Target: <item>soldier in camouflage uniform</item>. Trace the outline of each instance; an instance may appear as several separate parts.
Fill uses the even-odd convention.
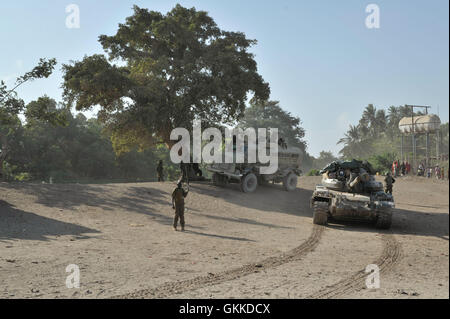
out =
[[[164,161],[160,160],[157,167],[157,172],[158,182],[163,182],[164,180],[163,166],[163,162]]]
[[[385,189],[385,193],[387,193],[392,194],[393,188],[393,183],[395,183],[395,179],[392,177],[390,172],[388,172],[388,173],[384,181],[385,181],[386,184]]]
[[[173,228],[176,232],[177,229],[178,219],[180,219],[181,230],[184,231],[185,222],[184,217],[184,199],[187,195],[189,191],[185,191],[182,186],[182,182],[180,181],[179,181],[176,188],[174,190],[172,194],[172,205],[174,210],[175,208],[175,214],[174,219]]]

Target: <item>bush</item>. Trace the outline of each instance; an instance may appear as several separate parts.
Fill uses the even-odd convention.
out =
[[[77,175],[70,171],[60,170],[52,170],[51,172],[50,170],[48,177],[44,178],[46,182],[50,182],[50,178],[53,180],[51,181],[55,183],[59,182],[62,182],[66,180],[71,180],[76,179]]]
[[[396,158],[397,154],[387,152],[382,154],[376,155],[371,156],[368,160],[368,161],[373,167],[375,171],[380,173],[381,174],[386,174],[391,168],[393,162]]]
[[[315,169],[311,169],[307,174],[307,176],[320,176],[320,175],[319,171],[321,170]]]
[[[14,170],[18,167],[13,165],[12,165],[5,161],[3,163],[2,171],[4,180],[7,181],[13,181],[14,179]]]
[[[30,181],[31,180],[31,176],[30,174],[26,172],[21,172],[23,173],[20,173],[14,176],[14,180],[21,182],[23,182]]]

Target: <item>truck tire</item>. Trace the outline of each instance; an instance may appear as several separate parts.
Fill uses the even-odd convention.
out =
[[[319,225],[327,225],[328,217],[328,202],[323,202],[315,201],[313,205],[314,212],[313,213],[313,223]]]
[[[381,229],[388,229],[391,227],[392,221],[392,212],[383,212],[378,215],[375,225],[376,228]]]
[[[291,172],[283,178],[283,185],[286,191],[293,191],[296,189],[297,185],[297,175]]]
[[[255,191],[257,187],[258,183],[256,175],[254,173],[250,173],[246,175],[241,179],[241,190],[245,193],[249,193]]]

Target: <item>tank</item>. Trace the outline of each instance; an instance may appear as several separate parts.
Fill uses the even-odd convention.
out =
[[[402,133],[407,134],[414,132],[419,133],[431,133],[439,130],[441,122],[439,116],[432,114],[427,115],[410,117],[406,117],[402,118],[399,122],[399,128]]]
[[[321,171],[323,175],[321,184],[316,186],[311,198],[311,208],[313,208],[313,224],[326,225],[330,219],[340,221],[356,221],[373,223],[378,228],[383,229],[387,229],[391,227],[392,213],[395,206],[394,199],[392,195],[383,191],[383,183],[376,181],[373,170],[369,163],[353,160],[349,162],[333,162]]]
[[[253,192],[257,189],[258,185],[264,185],[270,182],[277,183],[283,183],[285,191],[291,191],[296,190],[298,178],[301,174],[301,149],[294,147],[284,147],[278,149],[278,168],[276,172],[272,174],[260,174],[261,163],[229,163],[211,164],[206,168],[213,173],[212,178],[213,184],[217,186],[225,186],[229,183],[239,183],[241,190],[246,193]]]

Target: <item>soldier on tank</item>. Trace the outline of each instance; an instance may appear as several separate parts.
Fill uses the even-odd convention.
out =
[[[385,193],[387,193],[392,194],[393,188],[393,184],[395,183],[395,179],[392,177],[390,172],[388,172],[388,173],[384,181],[385,181],[386,185],[385,186]]]
[[[184,199],[187,195],[189,191],[188,189],[187,191],[183,189],[181,180],[180,180],[177,185],[172,194],[172,206],[174,210],[175,208],[175,213],[173,225],[173,229],[176,231],[177,230],[178,220],[180,220],[181,230],[182,231],[184,231],[185,224],[184,213]]]
[[[352,172],[350,175],[349,181],[348,183],[348,187],[351,192],[360,193],[364,192],[364,182],[366,182],[369,180],[369,176],[367,172],[364,168],[360,168],[357,172]]]

